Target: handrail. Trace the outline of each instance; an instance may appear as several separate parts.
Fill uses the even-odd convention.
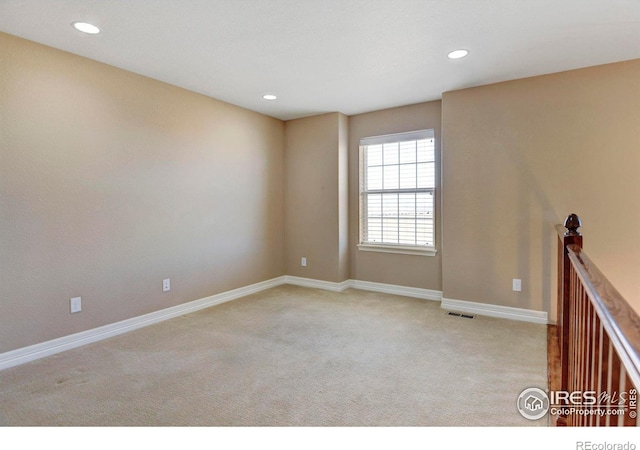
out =
[[[578,276],[592,303],[627,372],[635,386],[640,386],[640,316],[633,310],[629,304],[588,257],[578,245],[568,245],[570,259]]]
[[[556,227],[559,236],[558,255],[558,285],[557,330],[560,359],[559,381],[560,391],[567,393],[581,393],[594,391],[605,394],[606,401],[604,407],[619,410],[622,406],[624,414],[617,417],[586,417],[577,413],[564,413],[558,416],[556,425],[602,426],[619,425],[640,425],[637,415],[637,389],[640,385],[640,317],[591,260],[582,248],[583,238],[578,230],[581,226],[580,218],[572,213],[562,225]],[[622,392],[633,398],[633,404],[623,405],[613,402],[609,395]]]

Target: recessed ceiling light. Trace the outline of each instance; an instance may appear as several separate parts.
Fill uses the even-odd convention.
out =
[[[273,94],[265,94],[264,96],[263,94],[263,99],[268,100],[276,100],[277,98],[277,96]]]
[[[89,23],[85,22],[74,22],[72,25],[75,29],[84,33],[89,34],[98,34],[102,31],[98,27]]]
[[[470,51],[463,49],[460,49],[452,51],[448,54],[448,58],[453,59],[459,59],[464,57],[468,55]]]

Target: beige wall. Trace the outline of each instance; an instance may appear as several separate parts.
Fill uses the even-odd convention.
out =
[[[636,273],[640,264],[640,211],[635,204],[640,192],[640,60],[445,93],[442,100],[352,116],[334,113],[283,122],[121,70],[0,33],[0,335],[0,353],[150,312],[285,274],[335,282],[354,279],[444,291],[443,297],[555,312],[555,225],[571,211],[583,217],[586,250],[636,309],[640,311],[640,287]],[[430,257],[358,251],[358,142],[363,137],[424,129],[435,128],[438,158],[442,142],[442,180],[437,176],[436,257]],[[83,312],[69,315],[69,297],[83,296]],[[511,278],[523,278],[523,292],[511,292]],[[161,293],[162,278],[172,279],[172,291]],[[309,266],[299,267],[303,255]]]
[[[283,275],[284,271],[283,176],[284,122],[89,60],[0,33],[0,353]],[[69,315],[69,297],[82,296],[83,312]],[[162,294],[161,285],[163,278],[171,278],[172,291]]]
[[[435,101],[357,115],[349,117],[349,196],[350,213],[349,217],[351,258],[351,278],[363,281],[369,281],[435,290],[441,290],[441,249],[442,235],[440,206],[440,176],[436,175],[436,247],[438,251],[436,257],[359,251],[357,247],[359,240],[359,142],[360,138],[434,128],[436,140],[436,159],[440,154],[441,102]],[[438,158],[435,167],[439,166]]]
[[[573,211],[583,219],[585,249],[599,267],[636,309],[640,311],[640,284],[637,279],[640,266],[640,175],[640,59],[629,62],[602,66],[447,93],[443,94],[443,224],[444,228],[443,275],[443,297],[546,311],[555,316],[555,262],[556,236],[553,227]],[[511,291],[511,278],[522,278],[523,288],[521,293]]]
[[[349,151],[349,117],[340,113],[339,118],[338,169],[338,197],[339,219],[339,280],[343,281],[350,278],[350,262],[349,258],[350,254],[349,243],[349,173],[348,169]]]
[[[288,275],[334,282],[339,282],[348,279],[348,254],[345,250],[347,244],[344,232],[346,225],[346,173],[343,166],[346,151],[344,143],[347,127],[346,117],[338,112],[321,115],[286,122],[285,145],[285,227],[286,271]],[[307,258],[307,267],[302,267],[300,263],[302,257]]]

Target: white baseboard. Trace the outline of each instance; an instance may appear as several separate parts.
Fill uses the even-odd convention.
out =
[[[442,298],[442,292],[434,290],[381,283],[355,280],[351,280],[351,288],[378,292],[411,297],[429,300],[440,301]]]
[[[332,282],[292,276],[279,277],[161,310],[92,329],[0,354],[0,370],[22,364],[105,339],[183,315],[194,312],[271,288],[286,284],[322,289],[338,292],[351,288],[411,297],[442,302],[442,308],[488,316],[538,323],[547,323],[547,313],[537,311],[442,298],[442,292],[433,290],[357,280],[346,280],[342,282]]]
[[[340,283],[314,279],[285,275],[283,284],[287,284],[305,287],[321,289],[337,292],[341,292],[351,287],[351,280],[347,280]]]
[[[381,283],[356,280],[346,280],[342,282],[334,282],[305,278],[290,276],[285,276],[285,283],[295,285],[306,287],[323,289],[337,292],[341,292],[350,288],[411,297],[430,300],[440,301],[442,297],[442,292],[433,290]]]
[[[548,312],[496,305],[444,298],[442,298],[441,307],[448,310],[507,319],[542,324],[548,324]]]
[[[0,370],[15,366],[88,344],[112,337],[166,320],[213,306],[284,284],[285,277],[279,277],[254,284],[161,310],[92,329],[15,350],[0,354]]]

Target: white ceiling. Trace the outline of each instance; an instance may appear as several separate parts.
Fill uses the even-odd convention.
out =
[[[285,120],[321,113],[339,111],[349,115],[437,99],[446,91],[524,77],[613,62],[640,58],[640,0],[51,0],[0,0],[0,31],[55,47]],[[87,21],[99,26],[103,32],[96,36],[83,35],[71,27],[73,21]],[[470,56],[461,60],[449,60],[446,53],[456,48],[470,49]],[[276,93],[279,99],[271,102],[262,99],[263,93]]]

